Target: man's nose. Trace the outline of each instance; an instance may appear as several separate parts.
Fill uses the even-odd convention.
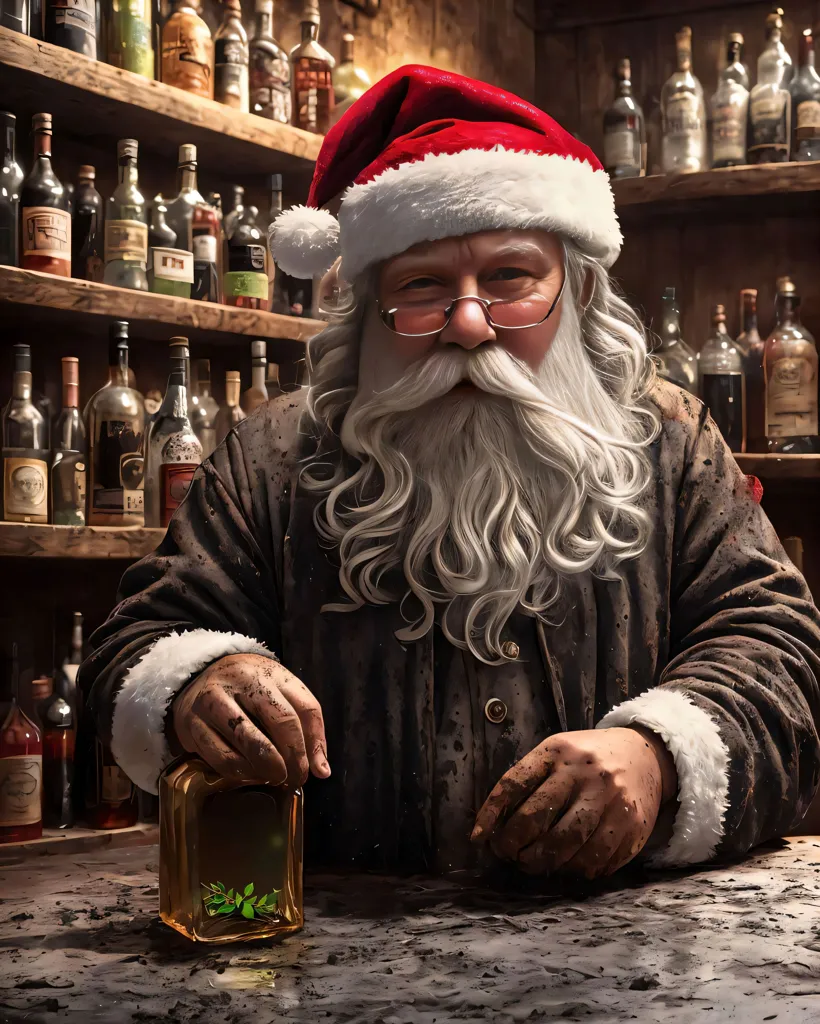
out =
[[[456,302],[450,321],[440,334],[439,341],[444,344],[456,344],[467,350],[471,350],[484,343],[496,341],[496,336],[494,330],[488,322],[482,304],[476,300],[468,298],[463,298]]]

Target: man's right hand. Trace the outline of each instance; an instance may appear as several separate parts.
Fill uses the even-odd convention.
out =
[[[223,657],[205,669],[175,700],[172,710],[173,727],[177,739],[185,751],[197,754],[222,776],[258,780],[274,784],[304,785],[310,771],[320,779],[330,776],[323,718],[319,703],[304,684],[277,662],[259,655],[240,654]]]

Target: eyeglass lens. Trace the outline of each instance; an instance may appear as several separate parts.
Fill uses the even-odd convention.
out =
[[[454,308],[452,301],[440,303],[422,304],[396,308],[382,313],[387,326],[398,333],[409,335],[433,334],[442,330],[449,320]],[[510,301],[493,301],[487,306],[481,305],[488,317],[491,325],[502,328],[521,328],[538,325],[546,318],[553,303],[550,299],[539,295],[534,295],[525,299]]]

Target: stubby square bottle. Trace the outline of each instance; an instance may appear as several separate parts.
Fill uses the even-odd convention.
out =
[[[303,927],[302,875],[302,790],[221,778],[200,760],[193,758],[171,764],[160,780],[160,916],[165,923],[196,942],[219,943],[269,938],[296,932]]]

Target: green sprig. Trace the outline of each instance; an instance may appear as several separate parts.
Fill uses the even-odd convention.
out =
[[[271,893],[258,897],[254,896],[254,882],[247,883],[240,895],[238,888],[235,894],[234,889],[227,890],[223,882],[209,883],[201,883],[206,892],[203,903],[209,916],[224,915],[239,913],[248,920],[256,920],[275,915],[279,913],[278,901],[281,890],[274,889]]]

